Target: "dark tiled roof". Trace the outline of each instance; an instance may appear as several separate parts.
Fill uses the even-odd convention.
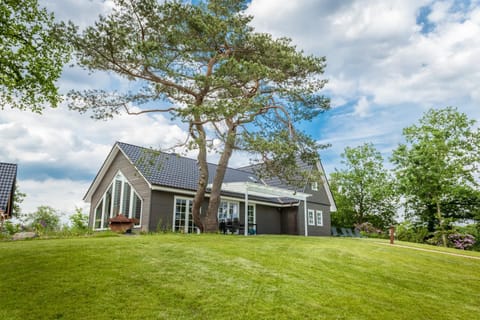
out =
[[[196,190],[199,176],[199,169],[196,160],[177,155],[154,151],[153,150],[119,142],[117,144],[125,154],[152,185],[156,185],[191,190]],[[251,181],[250,177],[256,179],[254,174],[241,170],[227,168],[224,180],[224,182],[240,182]],[[209,163],[209,183],[212,183],[217,166]]]
[[[148,181],[152,185],[175,188],[194,191],[197,189],[199,170],[196,159],[183,157],[178,155],[155,151],[145,148],[120,142],[116,142],[118,146]],[[225,183],[234,182],[254,182],[259,180],[254,173],[243,169],[239,169],[227,168],[224,180]],[[288,203],[297,202],[297,200],[283,197],[265,197],[251,196],[251,200],[257,200],[278,203]],[[213,182],[214,177],[217,165],[209,163],[209,184]],[[236,197],[243,196],[232,192],[222,192],[222,194]],[[283,187],[285,185],[272,185],[270,186]]]
[[[0,210],[6,211],[11,194],[14,189],[14,185],[16,180],[17,166],[16,164],[4,163],[0,163]]]

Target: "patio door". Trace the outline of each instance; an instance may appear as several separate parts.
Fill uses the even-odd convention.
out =
[[[185,198],[175,197],[175,203],[174,220],[175,222],[174,227],[174,231],[176,232],[191,233],[196,232],[196,227],[193,221],[192,208],[193,203],[193,199]]]

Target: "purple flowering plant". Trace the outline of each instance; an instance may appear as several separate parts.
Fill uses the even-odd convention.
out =
[[[476,241],[475,237],[469,234],[465,234],[453,233],[448,236],[448,238],[450,242],[453,246],[454,247],[461,250],[466,250],[471,249],[474,245]]]

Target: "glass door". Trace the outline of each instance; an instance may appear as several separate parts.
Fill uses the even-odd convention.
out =
[[[184,198],[175,198],[175,217],[174,231],[178,232],[191,233],[196,232],[196,227],[193,221],[192,208],[193,200]]]

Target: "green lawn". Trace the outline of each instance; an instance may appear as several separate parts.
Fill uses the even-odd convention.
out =
[[[480,260],[389,246],[371,240],[359,239],[280,236],[262,236],[186,235],[169,234],[150,236],[127,236],[104,238],[86,238],[8,242],[0,242],[0,319],[474,319],[480,316]]]

